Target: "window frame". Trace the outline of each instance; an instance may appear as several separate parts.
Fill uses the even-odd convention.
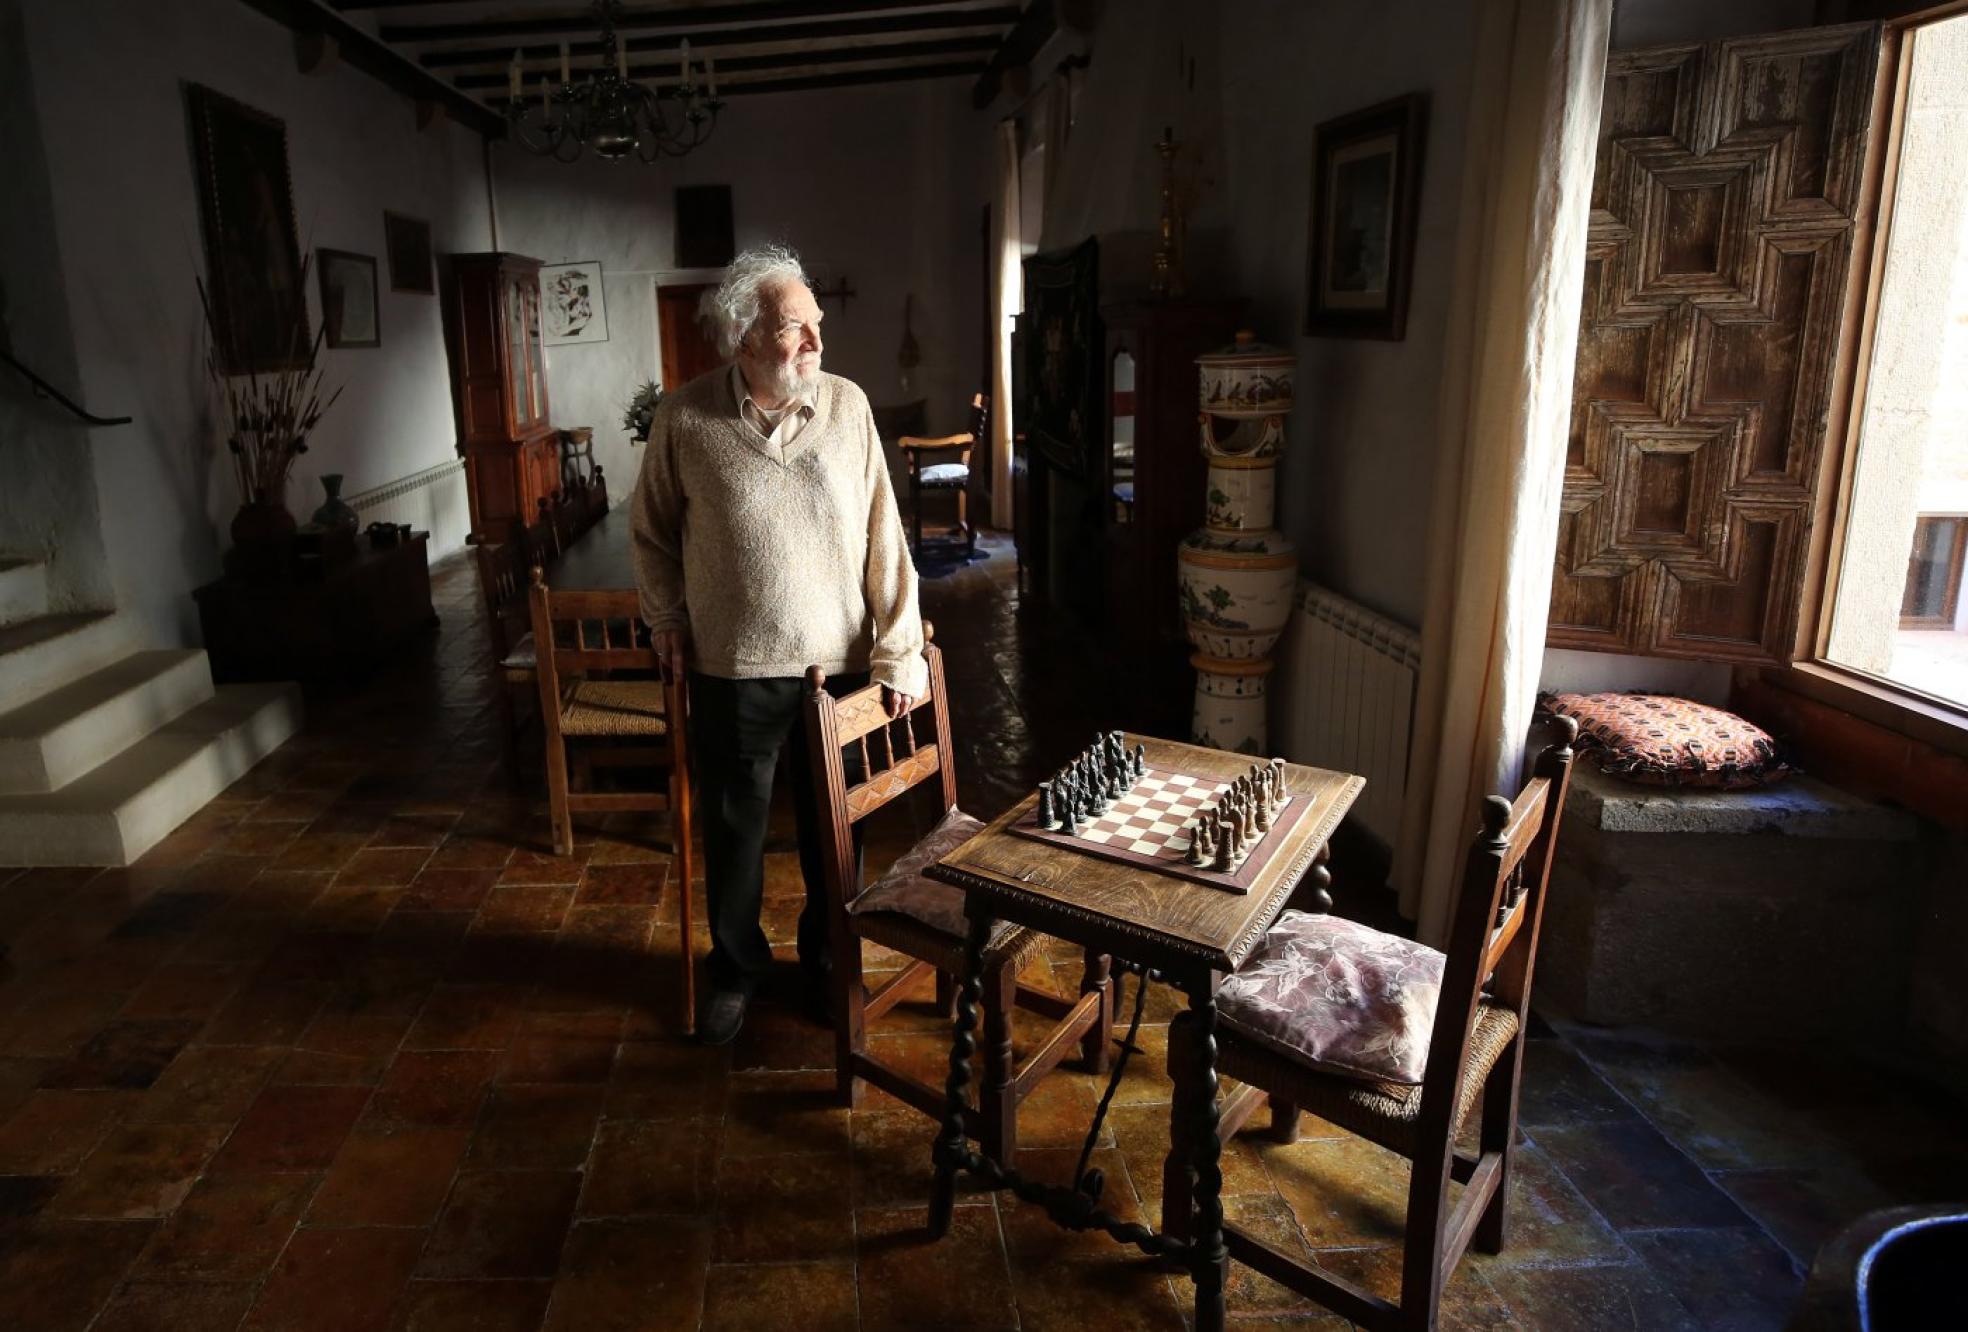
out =
[[[1957,704],[1834,661],[1827,657],[1846,537],[1851,520],[1854,483],[1887,252],[1890,242],[1911,71],[1910,52],[1919,27],[1968,15],[1968,0],[1954,0],[1884,21],[1858,221],[1863,230],[1856,236],[1832,386],[1826,463],[1823,470],[1791,664],[1743,668],[1738,672],[1841,708],[1885,728],[1955,754],[1968,755],[1968,705]]]

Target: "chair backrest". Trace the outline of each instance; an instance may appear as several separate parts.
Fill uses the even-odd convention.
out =
[[[1515,1011],[1521,1028],[1527,1019],[1533,966],[1545,894],[1568,786],[1577,726],[1570,717],[1552,719],[1558,737],[1535,759],[1532,778],[1513,801],[1493,794],[1482,802],[1483,827],[1468,851],[1460,894],[1456,902],[1424,1082],[1418,1142],[1447,1152],[1479,1002],[1484,997]]]
[[[861,887],[853,882],[852,825],[932,777],[940,777],[943,811],[956,808],[957,794],[945,679],[940,651],[931,641],[934,626],[924,622],[925,656],[929,679],[928,694],[915,700],[909,713],[897,720],[888,717],[881,684],[871,684],[837,699],[825,690],[825,674],[817,666],[808,668],[806,722],[824,856],[835,891],[850,899]],[[926,742],[917,733],[917,719],[926,709],[932,716],[931,736]],[[849,752],[856,758],[861,778],[852,786],[847,785]]]
[[[549,507],[549,517],[558,552],[563,553],[584,530],[584,507],[570,489],[555,492],[554,501]]]
[[[663,680],[670,724],[668,734],[675,761],[682,762],[686,712],[683,678],[670,673],[640,618],[637,592],[631,589],[595,591],[553,591],[545,581],[544,570],[537,565],[531,571],[529,601],[544,722],[549,743],[559,743],[558,705],[564,683],[597,673],[648,672]]]
[[[479,543],[474,548],[496,661],[505,658],[526,631],[530,615],[526,590],[525,562],[520,547],[513,541],[501,543]]]
[[[544,497],[539,500],[534,521],[528,524],[516,524],[515,538],[521,545],[521,558],[527,567],[549,564],[560,556],[562,545],[552,519],[548,501]]]
[[[982,442],[988,440],[988,435],[991,401],[989,395],[981,392],[973,395],[969,426],[969,432],[976,441]]]

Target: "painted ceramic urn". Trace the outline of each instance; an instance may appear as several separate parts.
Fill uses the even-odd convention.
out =
[[[1292,405],[1293,357],[1240,331],[1233,347],[1199,357],[1201,446],[1208,463],[1206,526],[1187,537],[1178,549],[1179,592],[1186,632],[1197,649],[1191,660],[1199,672],[1192,729],[1195,743],[1238,752],[1262,753],[1266,743],[1266,678],[1273,665],[1269,655],[1290,617],[1298,575],[1296,548],[1274,527],[1275,469],[1284,448],[1284,420]]]

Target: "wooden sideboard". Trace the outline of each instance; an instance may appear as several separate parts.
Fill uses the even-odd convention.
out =
[[[352,558],[322,569],[313,577],[260,582],[227,576],[193,591],[215,682],[294,680],[330,689],[353,687],[438,621],[431,599],[427,552],[429,533],[419,531],[394,545],[375,549],[363,541]]]
[[[540,326],[539,260],[513,254],[498,252],[451,255],[444,281],[444,323],[454,396],[459,448],[466,464],[473,538],[500,542],[509,538],[514,524],[533,521],[543,499],[550,499],[561,487],[558,435],[550,425]]]

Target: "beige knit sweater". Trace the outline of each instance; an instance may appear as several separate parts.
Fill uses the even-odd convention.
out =
[[[653,421],[633,501],[633,542],[642,616],[654,631],[689,628],[692,670],[723,678],[799,677],[814,663],[830,674],[867,670],[877,682],[916,697],[928,690],[916,580],[870,407],[863,392],[847,379],[823,373],[814,392],[815,415],[782,450],[740,417],[729,368],[719,368],[666,395]]]

